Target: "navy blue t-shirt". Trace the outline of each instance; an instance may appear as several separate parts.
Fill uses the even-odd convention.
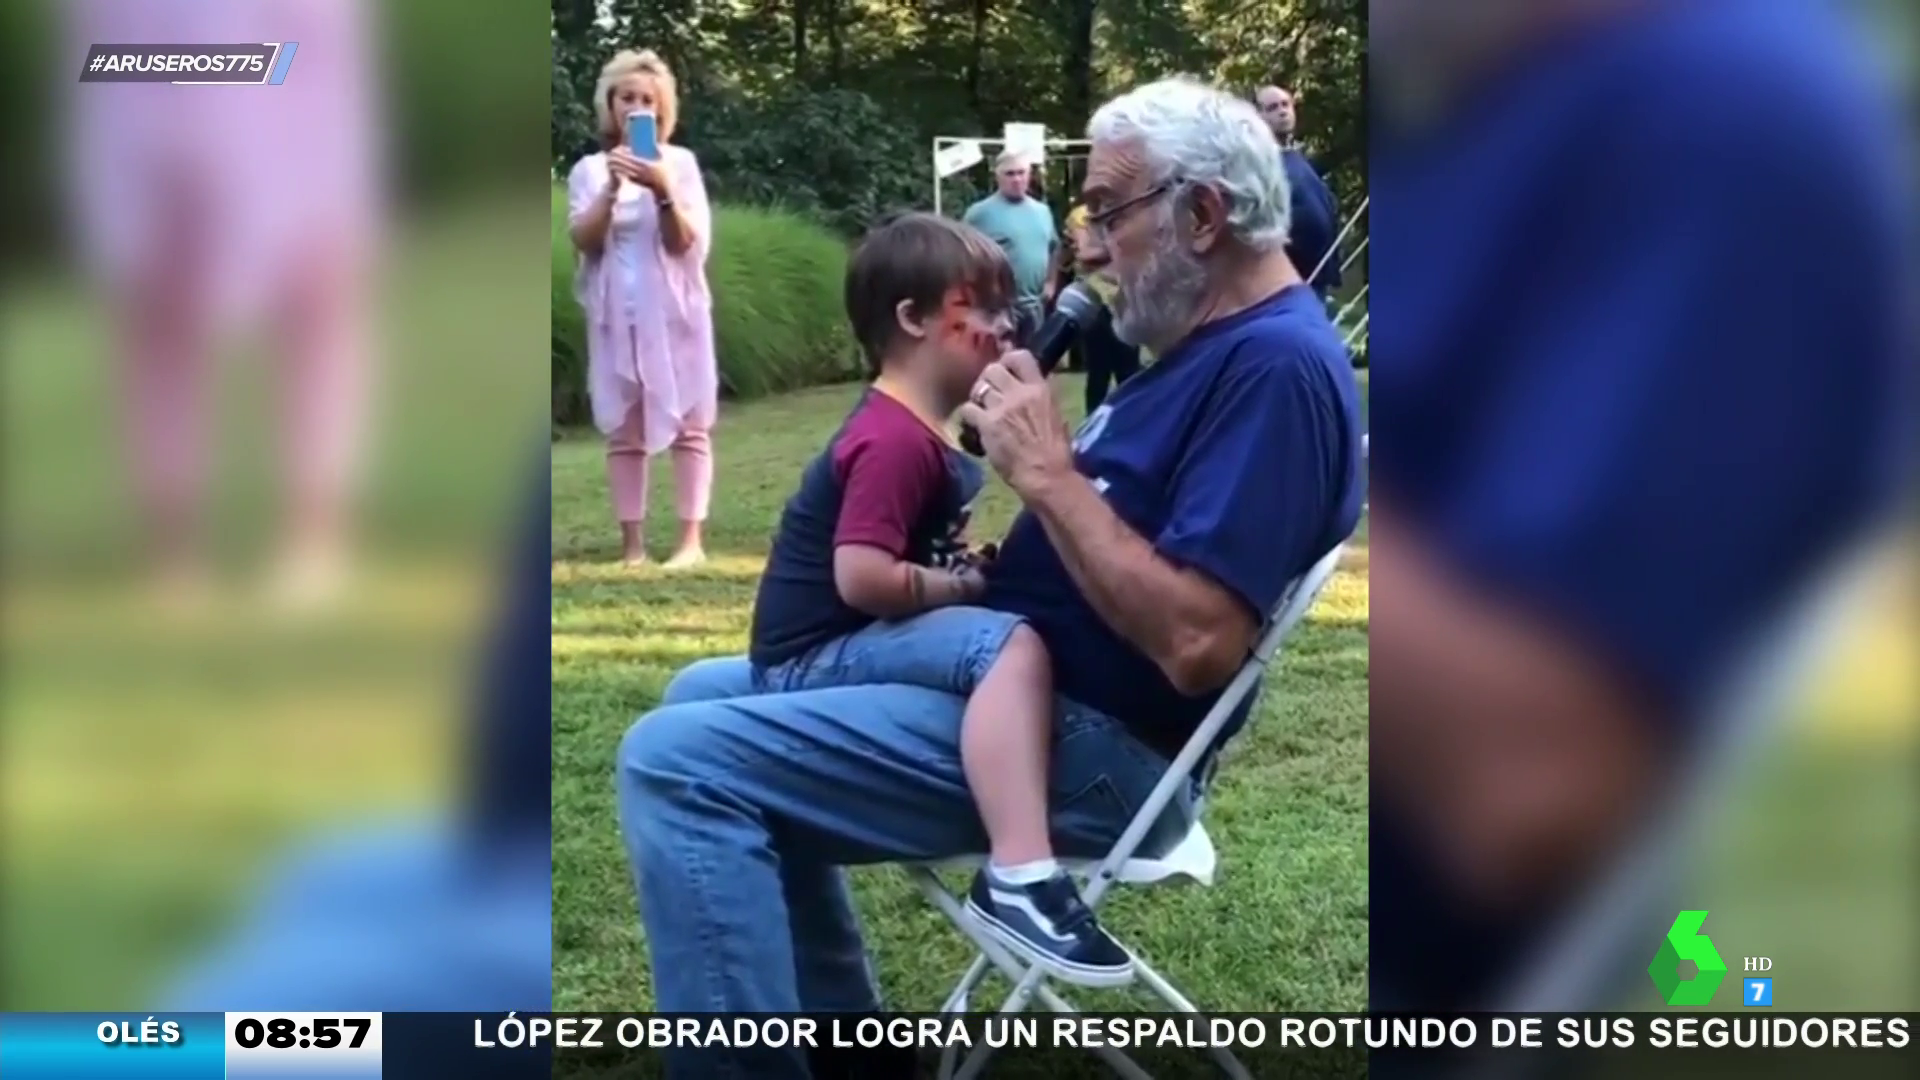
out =
[[[1303,153],[1295,148],[1282,149],[1282,164],[1290,189],[1290,222],[1288,254],[1302,278],[1310,278],[1318,266],[1320,273],[1310,281],[1314,289],[1323,294],[1341,286],[1342,280],[1339,255],[1333,251],[1342,224],[1336,199],[1330,189]]]
[[[1117,515],[1167,558],[1219,581],[1262,623],[1290,582],[1351,533],[1360,516],[1362,497],[1358,390],[1348,355],[1319,302],[1305,286],[1294,286],[1245,311],[1207,325],[1122,386],[1086,420],[1075,439],[1075,467],[1102,491]],[[1183,697],[1149,659],[1108,627],[1080,594],[1037,518],[1024,511],[1013,524],[988,572],[984,605],[1028,618],[1049,647],[1059,692],[1122,722],[1145,743],[1171,756],[1191,735],[1219,695]]]
[[[868,390],[826,448],[804,471],[798,488],[784,509],[758,589],[750,633],[750,661],[762,669],[794,660],[839,637],[867,626],[873,619],[842,601],[834,576],[834,549],[850,544],[877,548],[900,560],[928,566],[947,565],[958,552],[971,505],[984,485],[984,472],[900,402],[878,390]]]
[[[1552,619],[1661,707],[1680,743],[1788,590],[1864,526],[1896,490],[1900,410],[1911,397],[1902,360],[1907,274],[1898,120],[1875,100],[1834,17],[1798,0],[1705,0],[1649,7],[1567,34],[1482,88],[1453,118],[1417,134],[1388,132],[1372,156],[1373,434],[1374,492],[1439,545],[1441,556],[1482,588]],[[1372,983],[1409,1008],[1473,1007],[1495,985],[1552,910],[1484,917],[1452,901],[1415,830],[1375,792],[1371,844]]]

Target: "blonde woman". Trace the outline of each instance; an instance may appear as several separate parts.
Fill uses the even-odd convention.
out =
[[[127,83],[79,85],[67,129],[77,238],[108,304],[125,414],[120,425],[145,554],[153,559],[162,601],[198,606],[215,583],[209,512],[218,478],[212,443],[221,355],[239,333],[264,329],[282,400],[272,431],[282,441],[283,534],[268,595],[298,610],[329,603],[348,582],[379,350],[371,294],[384,227],[383,167],[377,134],[381,112],[366,3],[350,0],[197,0],[87,0],[63,5],[78,62],[96,42],[302,41],[281,55],[285,82],[271,91]],[[103,167],[99,133],[106,131],[113,166]]]
[[[644,563],[649,457],[671,449],[681,536],[668,568],[688,567],[704,561],[703,525],[708,513],[712,475],[711,429],[716,415],[718,380],[705,266],[711,237],[710,211],[695,154],[671,143],[678,107],[675,79],[666,64],[651,51],[622,51],[605,64],[595,89],[594,112],[602,149],[576,162],[569,179],[571,237],[579,256],[574,291],[588,318],[589,392],[596,425],[608,437],[607,464],[612,505],[622,533],[623,558],[630,566]],[[655,118],[658,159],[645,160],[626,145],[629,115],[650,112]]]

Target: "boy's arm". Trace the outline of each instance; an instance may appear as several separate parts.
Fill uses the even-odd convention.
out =
[[[875,618],[890,619],[904,618],[937,608],[966,602],[977,597],[984,587],[984,579],[972,568],[955,571],[933,569],[908,562],[883,549],[859,544],[837,545],[834,556],[835,585],[844,603]]]
[[[902,447],[881,440],[848,439],[835,462],[844,485],[840,517],[835,533],[834,574],[837,593],[852,608],[877,618],[896,619],[975,598],[984,586],[978,574],[971,571],[958,573],[919,566],[906,560],[911,528],[947,479],[940,449],[924,439]]]

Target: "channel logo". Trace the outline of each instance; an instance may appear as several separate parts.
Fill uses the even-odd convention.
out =
[[[1709,1005],[1728,968],[1710,938],[1700,931],[1709,913],[1706,909],[1681,911],[1671,925],[1657,953],[1647,970],[1662,998],[1669,1006],[1700,1006]],[[1681,978],[1682,961],[1692,961],[1696,970],[1691,978]],[[1770,1001],[1770,985],[1767,992]]]

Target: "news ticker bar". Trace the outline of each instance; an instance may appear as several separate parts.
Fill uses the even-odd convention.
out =
[[[1786,1055],[1818,1064],[1920,1062],[1916,1014],[1718,1014],[1673,1010],[1659,1013],[1518,1015],[1268,1014],[1025,1014],[1019,1016],[912,1014],[688,1014],[218,1013],[0,1013],[0,1075],[9,1080],[407,1080],[445,1077],[542,1078],[667,1057],[694,1063],[731,1055],[758,1062],[780,1055],[906,1055],[925,1060],[948,1048],[993,1048],[1007,1067],[1064,1060],[1091,1050],[1117,1050],[1176,1068],[1227,1050],[1246,1061],[1314,1061],[1329,1075],[1364,1075],[1367,1055],[1381,1050],[1450,1057],[1477,1054],[1613,1057],[1645,1055],[1648,1061],[1704,1056],[1782,1061]]]
[[[266,1080],[293,1076],[310,1080],[378,1080],[383,1074],[384,1015],[377,1013],[219,1013],[161,1014],[89,1013],[0,1013],[0,1075],[12,1080],[59,1077],[68,1080]]]

